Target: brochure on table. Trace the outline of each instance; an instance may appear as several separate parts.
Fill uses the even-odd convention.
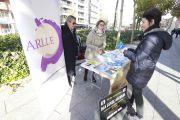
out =
[[[123,65],[129,63],[130,60],[123,55],[124,54],[120,52],[119,49],[116,49],[116,50],[106,53],[98,57],[91,60],[85,62],[81,64],[81,66],[92,71],[96,72],[98,75],[100,71],[101,72],[111,75],[113,75],[113,74],[123,70]]]

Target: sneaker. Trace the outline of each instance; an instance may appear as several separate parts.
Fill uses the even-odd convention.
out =
[[[144,120],[144,117],[140,118],[135,115],[133,116],[134,118],[134,120]]]
[[[128,120],[134,120],[133,115],[132,117],[129,113],[128,115]]]
[[[128,115],[129,120],[144,120],[144,117],[142,118],[137,117],[136,115],[132,116],[129,114]]]

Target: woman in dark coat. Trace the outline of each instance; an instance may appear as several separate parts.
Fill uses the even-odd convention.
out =
[[[145,12],[142,16],[142,20],[143,36],[141,41],[137,47],[134,51],[132,49],[128,50],[124,49],[120,50],[124,55],[124,56],[129,58],[131,61],[131,65],[127,75],[127,81],[131,84],[133,88],[132,95],[130,101],[128,98],[127,102],[131,105],[133,104],[135,98],[136,106],[136,110],[137,114],[133,116],[132,117],[129,113],[128,115],[129,119],[132,120],[144,120],[143,115],[143,105],[144,105],[143,101],[142,90],[148,83],[148,82],[153,74],[154,70],[155,70],[156,64],[160,56],[162,49],[167,50],[171,47],[172,43],[172,36],[162,29],[159,26],[161,19],[161,12],[156,8],[152,8]]]
[[[65,61],[66,67],[68,78],[68,80],[71,87],[71,83],[73,83],[72,78],[74,76],[76,76],[75,66],[76,60],[78,56],[77,39],[75,31],[76,32],[75,26],[76,24],[76,18],[73,16],[68,16],[66,20],[65,25],[63,25],[61,26],[62,36],[64,51]]]

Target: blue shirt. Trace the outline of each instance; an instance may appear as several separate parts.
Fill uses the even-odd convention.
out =
[[[75,30],[71,30],[69,26],[69,28],[70,30],[73,35],[73,31]]]

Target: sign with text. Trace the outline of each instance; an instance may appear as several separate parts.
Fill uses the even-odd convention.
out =
[[[127,86],[124,87],[111,94],[104,98],[99,101],[100,119],[101,120],[108,120],[118,113],[126,107],[126,96]]]
[[[55,108],[66,93],[69,89],[69,85],[68,83],[65,65],[62,40],[60,25],[59,4],[59,0],[10,0],[10,1],[16,22],[17,28],[19,32],[21,40],[26,57],[31,74],[35,88],[37,92],[38,98],[40,102],[43,114],[44,114],[43,119],[47,119],[50,114]]]

